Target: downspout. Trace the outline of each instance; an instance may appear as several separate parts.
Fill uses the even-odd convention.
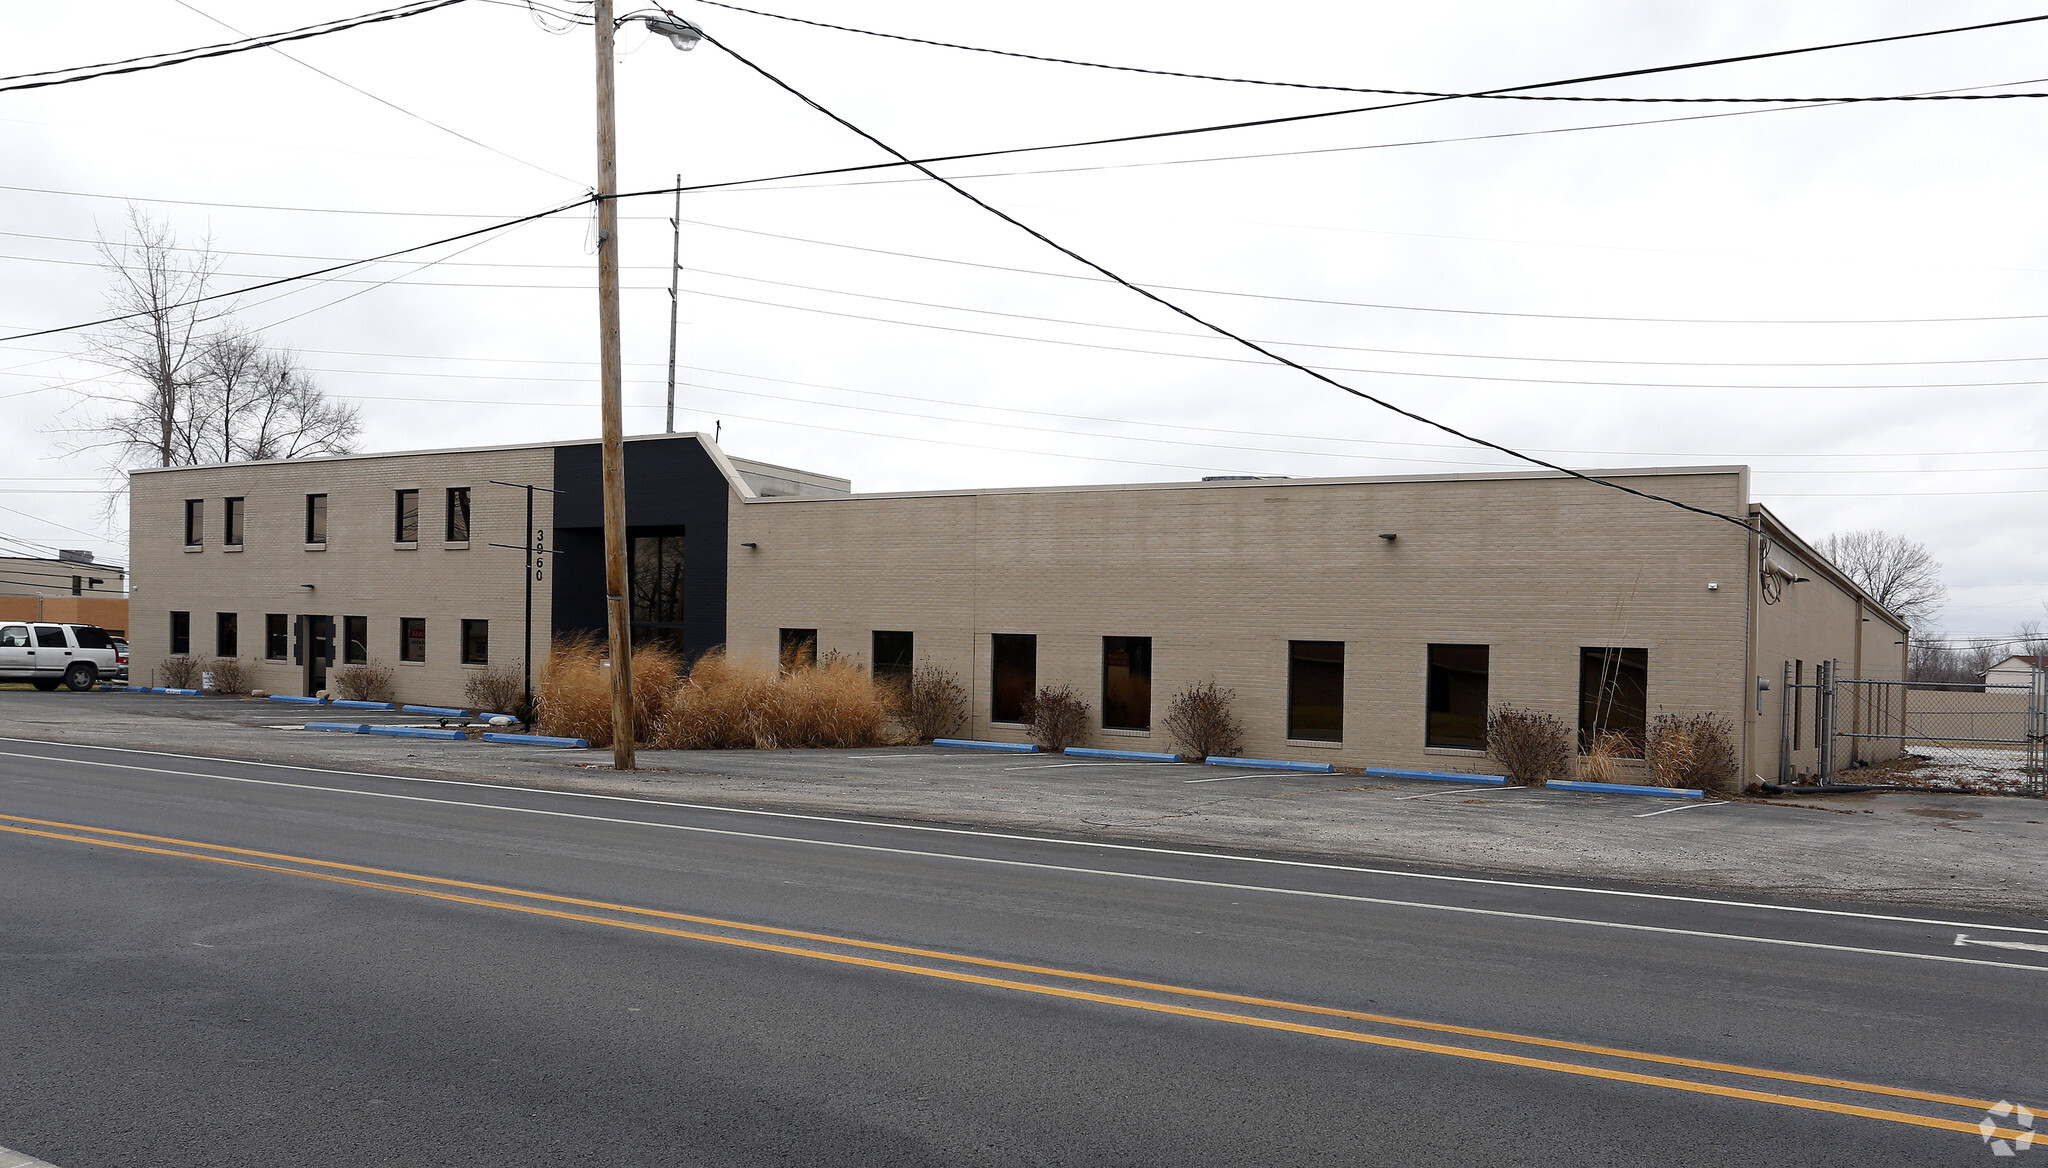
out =
[[[1761,722],[1762,697],[1758,675],[1760,622],[1761,537],[1763,522],[1762,514],[1751,509],[1752,531],[1746,539],[1745,556],[1746,571],[1744,625],[1745,662],[1742,710],[1744,772],[1760,780],[1757,756]],[[1741,475],[1741,501],[1748,505],[1748,472],[1746,467]]]

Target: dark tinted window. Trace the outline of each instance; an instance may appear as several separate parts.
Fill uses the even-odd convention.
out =
[[[184,541],[187,546],[197,546],[203,544],[203,499],[185,500],[185,528]]]
[[[1603,734],[1620,735],[1627,743],[1622,753],[1629,757],[1640,757],[1644,746],[1647,715],[1647,649],[1638,648],[1584,648],[1581,653],[1580,692],[1580,737],[1582,749]]]
[[[1484,749],[1488,698],[1489,647],[1485,645],[1429,645],[1428,650],[1426,697],[1427,718],[1426,745],[1436,747]]]
[[[418,541],[419,494],[418,490],[401,490],[396,492],[395,530],[394,537],[397,542],[414,542]]]
[[[289,653],[289,639],[287,615],[272,613],[265,616],[265,657],[271,660],[285,660]]]
[[[216,656],[230,658],[238,656],[238,613],[217,613],[216,648]]]
[[[467,542],[470,538],[470,491],[467,487],[448,488],[447,499],[446,540],[450,542]]]
[[[817,630],[813,628],[785,628],[780,630],[779,641],[779,660],[781,669],[786,672],[796,669],[807,668],[815,665],[817,658]]]
[[[410,662],[423,662],[426,658],[426,622],[424,618],[402,618],[400,622],[401,643],[400,648],[400,660]]]
[[[328,496],[324,494],[308,494],[306,501],[306,524],[305,543],[325,543],[327,539],[327,510]]]
[[[1150,728],[1151,665],[1152,643],[1149,637],[1110,636],[1103,638],[1103,727],[1114,729],[1146,730]]]
[[[367,663],[368,622],[366,616],[344,616],[343,621],[344,642],[343,647],[344,664],[362,664]]]
[[[190,612],[176,611],[170,613],[170,654],[175,655],[184,655],[190,653]]]
[[[224,530],[223,541],[225,545],[239,546],[244,543],[245,498],[240,497],[231,497],[224,500]]]
[[[39,648],[67,648],[69,645],[62,626],[40,624],[34,626],[36,643]]]
[[[638,645],[663,640],[681,649],[685,602],[685,542],[681,529],[664,532],[631,533],[628,543],[629,609],[634,644]]]
[[[92,649],[105,649],[113,647],[113,639],[104,629],[89,625],[71,625],[73,635],[80,647]]]
[[[462,646],[461,659],[463,664],[488,664],[488,620],[465,619],[461,623]]]
[[[1342,740],[1344,642],[1290,641],[1287,738],[1300,740],[1337,742]]]
[[[906,631],[877,631],[872,633],[872,672],[876,681],[907,688],[913,666],[913,633]]]
[[[1035,653],[1035,634],[991,634],[991,720],[1001,722],[1025,722],[1036,692]]]

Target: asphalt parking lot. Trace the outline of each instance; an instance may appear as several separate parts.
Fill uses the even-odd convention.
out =
[[[1769,896],[2010,910],[2039,916],[2048,908],[2048,804],[2038,799],[1907,793],[1769,801],[1685,800],[1191,764],[1103,760],[916,746],[859,750],[641,751],[633,774],[612,772],[610,751],[421,740],[302,730],[309,720],[435,726],[437,716],[278,703],[256,699],[0,689],[0,737],[133,747],[290,766],[318,766],[450,781],[541,787],[598,795],[871,819],[1144,845],[1604,882]]]

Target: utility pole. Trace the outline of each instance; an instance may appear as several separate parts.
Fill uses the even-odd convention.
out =
[[[628,771],[635,769],[635,722],[631,670],[630,616],[627,599],[619,282],[619,254],[616,188],[616,130],[614,104],[614,8],[612,0],[595,0],[592,16],[595,31],[598,171],[597,183],[599,308],[601,384],[603,517],[615,770]]]
[[[669,291],[671,299],[671,316],[669,334],[669,357],[665,433],[675,433],[676,372],[679,298],[681,177],[679,172],[676,177],[675,205],[671,221],[672,237],[671,285]]]

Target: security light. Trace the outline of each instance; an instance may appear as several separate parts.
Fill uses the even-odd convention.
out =
[[[655,17],[645,17],[642,21],[650,32],[667,38],[677,50],[687,51],[695,47],[703,37],[700,30],[687,21]]]

